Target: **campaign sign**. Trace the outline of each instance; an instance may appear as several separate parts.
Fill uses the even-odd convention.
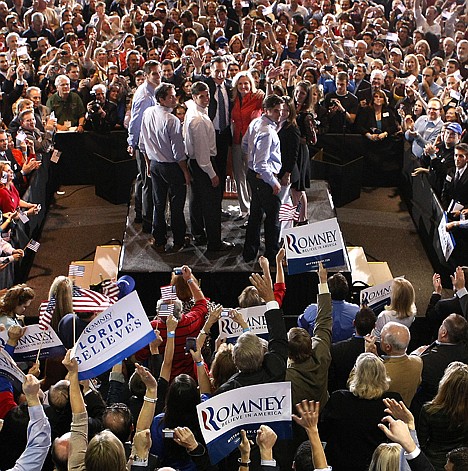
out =
[[[360,293],[360,303],[369,307],[373,310],[377,316],[390,302],[392,287],[393,279],[386,282],[364,289]]]
[[[71,356],[77,359],[78,365],[79,379],[82,380],[91,378],[107,371],[115,365],[147,345],[155,339],[155,334],[147,317],[136,291],[134,291],[111,306],[91,322],[84,330],[74,347]]]
[[[438,228],[438,234],[442,252],[446,261],[449,259],[456,245],[455,240],[452,233],[446,230],[446,226],[448,222],[448,217],[446,212],[444,212],[441,218]]]
[[[20,391],[25,380],[25,376],[24,374],[11,357],[2,347],[0,350],[0,375],[5,377],[10,380],[15,388]]]
[[[319,222],[284,230],[285,240],[286,255],[288,266],[288,274],[296,274],[318,270],[318,264],[321,260],[325,268],[341,267],[345,265],[344,245],[340,229],[336,217]]]
[[[24,335],[19,340],[14,352],[15,360],[20,361],[36,360],[38,351],[40,350],[39,358],[43,359],[51,357],[56,357],[65,356],[66,350],[62,343],[53,329],[49,326],[47,330],[42,330],[38,324],[35,325],[26,326]],[[5,346],[8,340],[8,333],[5,331],[0,334],[0,346]]]
[[[292,412],[291,403],[291,382],[277,382],[243,387],[217,395],[197,406],[197,412],[200,426],[212,464],[215,464],[235,450],[241,441],[240,430],[245,430],[249,439],[254,439],[257,431],[263,423],[273,429],[280,439],[290,438],[292,429],[291,416]]]
[[[248,308],[239,309],[247,323],[251,332],[258,335],[263,334],[268,334],[267,324],[265,317],[265,313],[267,309],[266,305],[261,305]],[[243,332],[242,327],[233,319],[229,317],[221,317],[218,322],[220,337],[223,338],[238,338]]]

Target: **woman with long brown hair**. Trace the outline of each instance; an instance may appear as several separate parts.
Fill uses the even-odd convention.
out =
[[[4,324],[7,331],[10,326],[17,325],[24,326],[24,313],[27,308],[35,296],[34,290],[25,284],[19,284],[8,289],[4,295],[0,299],[0,324]]]
[[[307,223],[307,202],[306,189],[310,187],[310,164],[309,145],[314,145],[317,139],[313,109],[312,85],[306,81],[299,81],[296,85],[293,93],[293,97],[296,108],[296,119],[301,135],[301,148],[298,159],[297,164],[299,172],[299,178],[297,182],[291,185],[291,189],[293,204],[296,205],[301,201],[299,224],[303,224]]]
[[[468,445],[468,365],[461,362],[453,362],[448,365],[440,382],[438,391],[434,399],[424,405],[421,411],[418,427],[418,436],[421,447],[433,465],[436,471],[442,471],[446,462],[446,454],[455,448]]]

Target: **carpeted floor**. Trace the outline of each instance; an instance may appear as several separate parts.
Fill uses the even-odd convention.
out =
[[[39,302],[47,298],[48,288],[56,275],[67,274],[69,261],[91,258],[96,245],[104,244],[113,239],[122,240],[125,228],[127,215],[127,205],[113,205],[94,195],[94,187],[86,186],[69,186],[60,188],[65,191],[65,195],[56,195],[56,202],[50,208],[41,241],[41,247],[36,256],[28,282],[36,290],[37,296],[29,311],[29,315],[37,315]],[[394,276],[405,275],[413,284],[416,289],[418,313],[423,315],[432,290],[431,280],[432,274],[432,267],[426,256],[410,218],[394,189],[382,188],[378,189],[364,189],[361,194],[361,198],[337,210],[339,221],[347,244],[363,246],[369,261],[387,261]],[[236,201],[225,201],[225,207],[232,209]]]
[[[365,251],[368,261],[387,261],[393,276],[404,276],[413,284],[416,294],[416,303],[418,310],[418,315],[424,315],[432,290],[432,278],[433,270],[425,252],[410,216],[394,188],[366,188],[361,191],[361,197],[345,206],[337,209],[338,219],[348,246],[362,246]]]

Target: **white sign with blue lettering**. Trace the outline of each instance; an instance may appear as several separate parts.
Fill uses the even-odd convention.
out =
[[[295,227],[284,231],[286,254],[289,274],[296,274],[318,270],[318,264],[321,260],[325,268],[342,267],[346,265],[344,252],[345,248],[341,232],[336,218],[331,218],[326,220],[306,225]]]
[[[14,354],[16,361],[26,361],[31,360],[36,361],[37,353],[40,349],[39,359],[43,359],[51,357],[65,356],[66,350],[62,343],[53,329],[49,326],[47,330],[42,330],[38,324],[26,326],[24,335],[19,340],[17,346],[15,347]],[[0,333],[0,345],[4,347],[8,340],[8,335],[7,331]]]
[[[147,345],[156,338],[155,334],[142,305],[136,291],[134,291],[117,302],[88,324],[72,350],[72,356],[78,361],[79,380],[89,379],[107,371],[115,365]]]
[[[261,305],[248,308],[239,309],[247,323],[251,332],[258,335],[263,334],[268,334],[268,330],[265,315],[267,309],[267,305]],[[243,333],[243,329],[235,320],[230,317],[221,317],[218,322],[220,337],[223,338],[237,338]]]
[[[240,442],[240,429],[246,430],[248,438],[255,440],[255,435],[262,424],[267,425],[273,429],[280,439],[290,438],[292,427],[291,416],[292,412],[291,399],[291,382],[278,382],[242,387],[218,395],[198,405],[197,412],[201,430],[206,443],[211,462],[215,464],[235,450]]]
[[[374,313],[377,315],[383,310],[385,306],[390,304],[391,293],[392,289],[393,280],[388,280],[390,281],[373,286],[363,289],[360,293],[360,303],[369,307],[373,309]]]

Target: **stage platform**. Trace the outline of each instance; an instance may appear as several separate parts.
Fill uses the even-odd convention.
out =
[[[172,254],[158,254],[151,247],[151,235],[143,233],[140,224],[133,223],[135,215],[133,204],[130,205],[119,265],[119,275],[128,274],[135,279],[140,297],[148,315],[151,317],[155,311],[156,300],[160,297],[159,287],[169,283],[172,269],[185,264],[191,267],[194,273],[201,282],[201,287],[207,297],[228,307],[237,307],[237,298],[243,288],[249,284],[249,275],[254,271],[260,271],[258,263],[245,263],[242,258],[242,252],[245,234],[245,230],[240,227],[244,222],[233,221],[239,212],[236,200],[223,200],[223,208],[234,215],[231,219],[222,221],[222,235],[223,239],[236,245],[230,252],[206,252],[206,246],[201,247],[191,246],[178,253]],[[317,287],[317,278],[315,273],[308,273],[286,277],[288,289],[283,306],[285,314],[296,317],[309,304],[316,301]],[[337,216],[329,194],[327,181],[313,180],[307,193],[308,197],[308,218],[311,223]],[[186,206],[186,220],[189,224],[188,210]],[[262,245],[259,255],[263,253]]]

